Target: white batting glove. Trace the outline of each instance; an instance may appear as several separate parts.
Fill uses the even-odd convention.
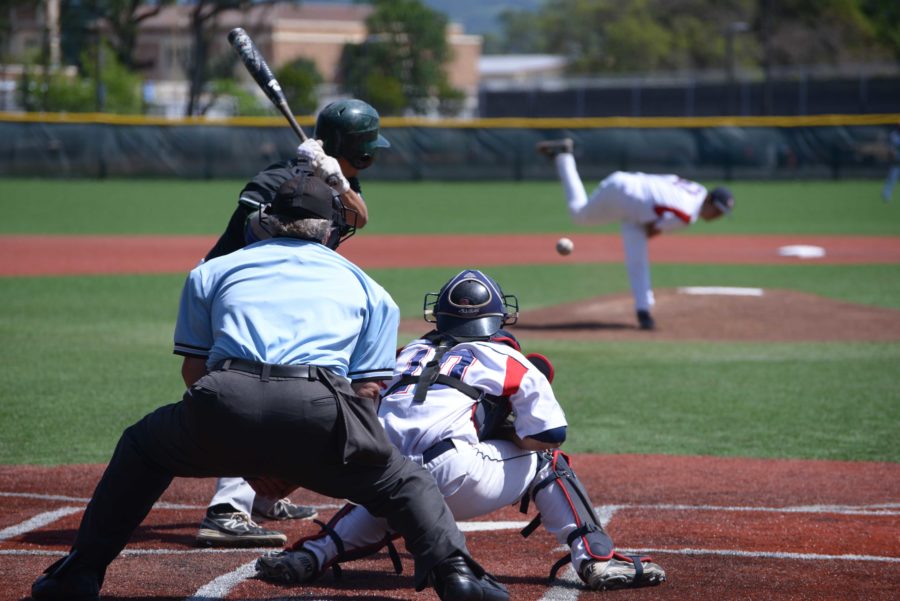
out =
[[[323,148],[322,141],[310,138],[297,147],[297,155],[298,159],[308,162],[313,168],[321,158],[327,156]]]
[[[318,160],[314,165],[316,175],[326,182],[330,187],[340,194],[347,192],[350,188],[350,184],[343,174],[337,159],[326,155]]]

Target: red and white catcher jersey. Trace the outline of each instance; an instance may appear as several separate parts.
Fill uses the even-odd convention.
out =
[[[567,425],[565,416],[546,377],[530,363],[524,355],[505,344],[485,341],[459,343],[444,354],[440,363],[440,372],[493,395],[508,397],[515,417],[515,431],[520,438]],[[391,441],[405,456],[419,455],[439,441],[449,438],[476,444],[478,437],[473,418],[476,401],[453,387],[434,383],[423,402],[414,402],[415,383],[397,390],[381,400],[379,416]],[[428,362],[434,358],[437,349],[427,340],[418,339],[406,346],[398,356],[393,378],[387,391],[404,375],[420,375]]]

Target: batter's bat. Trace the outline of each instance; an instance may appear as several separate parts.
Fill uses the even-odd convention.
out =
[[[229,42],[235,50],[249,73],[274,105],[281,113],[302,142],[307,141],[307,136],[296,120],[288,104],[287,100],[279,83],[253,41],[243,28],[238,27],[231,30],[228,35]],[[325,181],[329,186],[335,187],[340,183],[338,176],[331,176]]]
[[[289,107],[285,96],[279,83],[253,41],[243,28],[238,27],[230,31],[228,35],[228,40],[239,56],[247,70],[277,109],[281,112],[301,141],[307,141],[307,136],[296,120]]]

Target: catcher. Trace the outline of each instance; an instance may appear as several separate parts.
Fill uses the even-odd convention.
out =
[[[541,514],[522,532],[525,537],[541,523],[571,551],[551,569],[551,580],[559,568],[571,561],[587,588],[598,590],[656,585],[666,580],[665,571],[648,557],[624,556],[618,552],[596,515],[591,500],[572,469],[567,455],[558,450],[566,436],[567,420],[551,389],[552,364],[542,355],[523,355],[516,339],[501,327],[517,320],[518,303],[514,296],[504,295],[497,283],[480,271],[467,269],[454,277],[437,292],[425,296],[425,317],[437,327],[399,352],[393,377],[382,396],[378,415],[390,440],[403,454],[421,463],[432,473],[456,520],[472,519],[519,501],[524,513],[531,499]],[[261,556],[255,565],[262,579],[291,583],[307,583],[339,563],[369,555],[387,545],[398,570],[400,566],[390,542],[395,535],[384,520],[374,517],[362,507],[348,505],[337,513],[318,535],[299,540],[292,549]]]

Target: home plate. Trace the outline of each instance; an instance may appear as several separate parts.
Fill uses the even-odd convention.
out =
[[[824,248],[818,246],[808,245],[788,245],[779,248],[778,253],[781,256],[787,257],[808,258],[817,258],[824,257],[826,253]]]
[[[681,294],[696,295],[715,295],[738,296],[762,296],[764,291],[760,288],[734,287],[681,287],[676,290]]]

